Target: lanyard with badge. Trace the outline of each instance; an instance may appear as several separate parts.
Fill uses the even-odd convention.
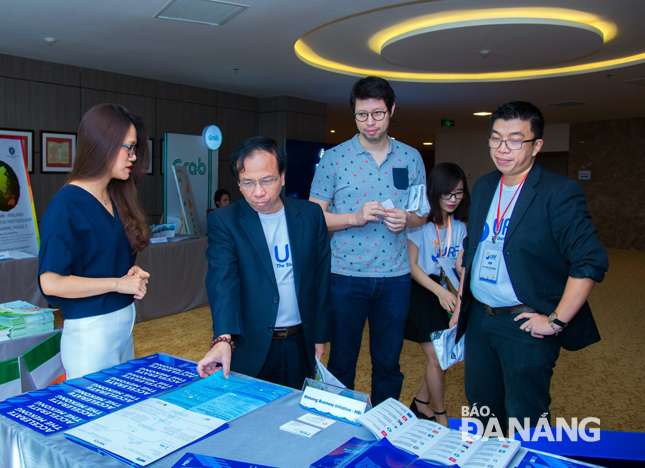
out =
[[[451,244],[451,220],[449,215],[448,217],[447,237],[447,241],[446,252],[445,257],[448,257],[449,252]],[[437,232],[437,236],[439,251],[437,257],[440,258],[442,257],[442,251],[443,251],[441,242],[440,233],[438,226],[434,224]],[[446,279],[446,275],[444,270],[445,269],[441,268],[440,284],[445,287],[447,283]]]
[[[498,278],[499,267],[503,253],[503,240],[498,240],[497,238],[502,226],[503,219],[526,179],[526,175],[519,185],[501,216],[500,215],[503,186],[504,186],[504,178],[503,174],[500,183],[500,187],[497,212],[492,240],[484,242],[484,253],[479,274],[479,280],[496,283]]]

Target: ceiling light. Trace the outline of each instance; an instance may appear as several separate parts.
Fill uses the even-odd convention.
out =
[[[414,18],[385,29],[372,36],[368,41],[368,48],[379,54],[387,45],[412,36],[440,30],[488,25],[509,24],[542,24],[572,27],[594,32],[602,37],[605,44],[616,36],[618,28],[614,23],[591,13],[559,8],[499,8],[479,10],[446,12]],[[294,44],[295,54],[303,61],[310,65],[325,70],[355,76],[374,75],[397,81],[420,82],[486,82],[515,81],[562,76],[607,70],[619,67],[645,63],[645,52],[634,55],[590,63],[562,67],[478,73],[441,73],[407,72],[361,68],[333,61],[320,56],[305,42],[305,38],[310,34],[332,24],[338,24],[338,19],[304,35]]]
[[[214,0],[171,0],[168,4],[153,17],[157,18],[190,22],[219,26],[225,23],[245,10],[250,6]]]
[[[476,112],[472,114],[475,116],[489,116],[493,114],[490,112]]]
[[[337,131],[333,130],[330,130],[330,133],[334,133]]]
[[[431,142],[423,142],[424,147],[425,146],[430,146],[434,144]]]

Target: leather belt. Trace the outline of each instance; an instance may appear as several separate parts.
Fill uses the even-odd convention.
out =
[[[490,315],[498,315],[502,316],[507,315],[517,314],[525,312],[537,312],[536,310],[526,305],[522,304],[514,306],[504,307],[498,307],[494,308],[484,304],[483,305],[486,311]]]
[[[291,336],[301,332],[303,328],[301,323],[293,326],[287,327],[273,327],[273,339],[285,339]]]

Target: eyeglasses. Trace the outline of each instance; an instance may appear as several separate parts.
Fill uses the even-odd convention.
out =
[[[460,192],[440,194],[440,198],[444,200],[449,200],[453,198],[454,196],[455,200],[459,200],[463,199],[465,195],[463,191],[458,191]]]
[[[129,158],[136,154],[136,143],[134,144],[129,144],[131,145],[125,144],[120,145],[128,149],[128,153],[127,153]]]
[[[532,142],[538,140],[538,138],[527,140],[520,140],[514,139],[504,140],[497,138],[488,138],[487,141],[488,146],[492,149],[496,149],[500,148],[503,143],[506,143],[507,148],[510,150],[521,150],[523,143]]]
[[[281,176],[277,176],[272,178],[265,178],[258,181],[250,181],[238,182],[238,185],[242,191],[252,191],[258,183],[262,188],[269,188],[273,186],[280,177]]]
[[[386,111],[375,111],[373,112],[359,112],[354,114],[355,119],[360,122],[364,122],[367,121],[370,114],[372,118],[376,121],[382,121],[387,113]]]

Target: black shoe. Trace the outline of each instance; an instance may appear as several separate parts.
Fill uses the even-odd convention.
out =
[[[429,404],[429,402],[424,402],[419,400],[415,398],[413,398],[413,400],[410,405],[410,409],[413,413],[419,419],[434,421],[436,421],[436,420],[435,416],[431,417],[429,417],[419,411],[417,406],[417,402],[421,404]],[[441,414],[445,414],[445,412],[443,413],[439,413]]]

